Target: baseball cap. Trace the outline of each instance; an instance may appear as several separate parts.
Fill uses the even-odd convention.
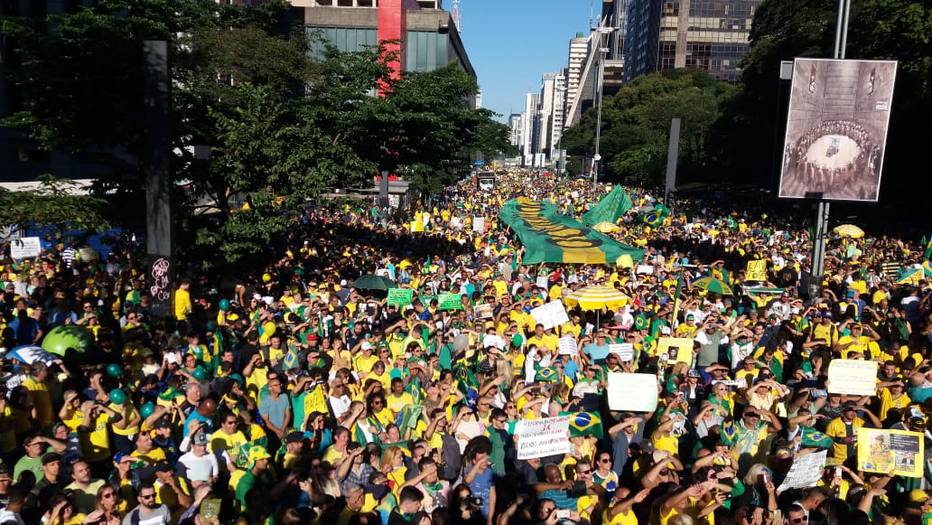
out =
[[[61,454],[54,452],[50,452],[45,454],[42,458],[42,466],[49,464],[53,462],[59,461],[63,460]]]
[[[700,373],[696,370],[694,369],[690,369],[687,374],[687,377],[698,378],[700,377]]]
[[[155,472],[171,472],[173,471],[172,467],[167,461],[161,461],[156,464],[154,468]]]
[[[207,445],[208,441],[207,435],[203,432],[197,432],[194,437],[193,442],[194,445]]]
[[[285,438],[285,443],[299,443],[303,442],[304,438],[304,433],[299,431],[293,431],[288,434]]]

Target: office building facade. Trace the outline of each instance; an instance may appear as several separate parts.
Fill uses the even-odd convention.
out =
[[[707,71],[717,79],[734,82],[739,80],[741,74],[740,63],[749,49],[749,35],[754,14],[762,0],[628,0],[625,76],[628,81],[641,75],[670,69],[693,68]]]

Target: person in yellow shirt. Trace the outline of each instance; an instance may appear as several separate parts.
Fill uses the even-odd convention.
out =
[[[828,423],[825,434],[833,439],[834,443],[831,456],[841,463],[845,462],[849,456],[855,457],[857,448],[857,429],[865,425],[865,421],[858,416],[859,407],[856,403],[849,401],[844,404],[841,416],[835,418]],[[868,409],[861,407],[859,408],[871,419],[873,424],[878,427],[882,426]]]
[[[550,333],[546,333],[542,324],[538,323],[535,327],[534,335],[529,338],[527,342],[527,347],[536,346],[540,348],[544,348],[550,351],[556,351],[559,346],[559,338],[554,334]]]
[[[193,306],[190,297],[190,281],[185,278],[180,281],[179,287],[175,290],[173,311],[175,316],[178,321],[185,321],[187,317],[193,310]]]
[[[387,405],[396,418],[405,406],[415,405],[413,396],[409,393],[404,391],[404,383],[402,379],[398,378],[391,379],[391,392],[387,397]]]
[[[905,392],[905,387],[903,381],[896,377],[893,381],[879,383],[877,387],[880,387],[879,396],[881,403],[879,417],[881,421],[885,421],[891,409],[897,409],[901,411],[911,403],[911,400]]]
[[[37,361],[31,365],[31,372],[22,383],[22,386],[27,389],[30,398],[36,410],[36,418],[39,424],[42,429],[48,429],[51,425],[53,421],[53,408],[50,394],[46,383],[49,379],[48,367],[45,363]]]

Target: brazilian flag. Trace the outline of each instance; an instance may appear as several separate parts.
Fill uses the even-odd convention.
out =
[[[556,369],[552,367],[546,367],[537,370],[535,376],[535,380],[539,381],[550,382],[555,382],[558,377]]]
[[[737,435],[735,425],[733,421],[725,421],[720,426],[720,442],[725,445],[731,446],[734,445],[737,439]]]
[[[807,447],[811,447],[827,449],[832,447],[833,443],[833,439],[811,427],[801,426],[801,445]]]
[[[634,325],[636,330],[647,330],[650,326],[650,318],[642,312],[639,312],[634,320]]]
[[[570,432],[570,437],[587,436],[594,436],[600,439],[603,437],[604,433],[601,417],[597,414],[592,412],[561,412],[560,416],[570,416],[569,426]]]

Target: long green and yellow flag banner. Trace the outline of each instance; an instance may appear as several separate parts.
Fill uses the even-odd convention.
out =
[[[630,255],[635,262],[643,258],[643,251],[620,243],[611,238],[588,227],[570,217],[559,214],[554,206],[549,202],[536,201],[523,197],[507,201],[498,215],[518,236],[526,249],[522,260],[522,264],[537,264],[542,262],[561,263],[614,264],[620,255]]]

